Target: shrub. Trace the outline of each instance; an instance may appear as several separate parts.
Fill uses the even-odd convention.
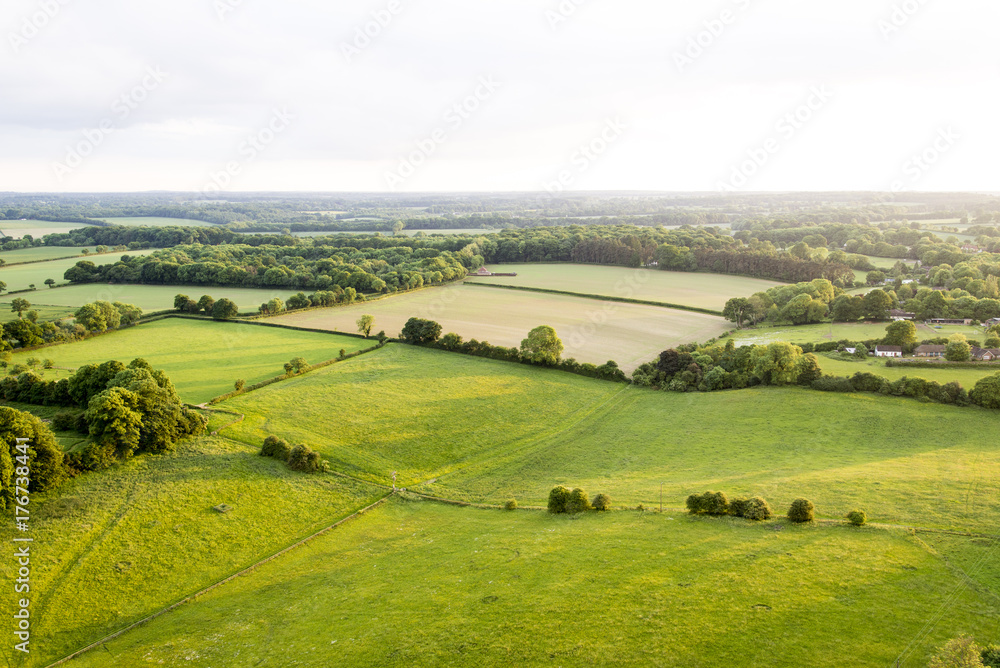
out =
[[[234,389],[238,392],[243,390],[246,384],[244,379],[237,379],[234,384]]]
[[[611,508],[611,501],[608,495],[601,493],[595,496],[592,504],[594,509],[598,511],[609,511]]]
[[[761,521],[771,519],[772,515],[771,509],[765,500],[760,497],[755,497],[748,499],[741,499],[739,504],[740,514],[737,516],[754,521]]]
[[[800,498],[793,501],[790,507],[787,515],[790,520],[797,523],[802,523],[814,521],[814,504],[807,499]]]
[[[565,512],[572,514],[587,511],[593,509],[588,495],[582,488],[574,488],[570,494],[570,496],[565,506]]]
[[[701,495],[696,494],[692,494],[687,497],[686,502],[686,506],[688,510],[692,514],[697,514],[701,512]]]
[[[285,461],[289,459],[291,449],[287,441],[272,435],[264,439],[260,455],[271,457]]]
[[[847,518],[850,523],[855,526],[861,526],[865,525],[867,520],[866,513],[860,510],[854,510],[847,514]]]
[[[686,503],[689,510],[692,514],[725,515],[729,513],[729,502],[726,496],[723,492],[707,492],[701,495],[693,495],[689,496]]]
[[[989,645],[982,650],[981,657],[982,663],[988,668],[1000,668],[1000,645]]]
[[[48,369],[53,369],[54,367],[54,362],[55,361],[50,358],[46,358],[43,362],[43,368]]]
[[[294,447],[289,454],[287,460],[289,467],[294,470],[309,473],[317,472],[322,470],[322,463],[319,453],[310,449],[306,446],[301,444]]]
[[[510,511],[516,510],[518,508],[518,504],[516,500],[512,498],[507,501],[504,506],[504,509]]]
[[[928,668],[973,668],[983,665],[981,658],[981,648],[975,643],[973,638],[968,636],[961,636],[947,642],[928,664]]]
[[[53,417],[52,424],[54,429],[60,431],[69,431],[75,429],[77,418],[76,414],[69,412],[59,412]]]
[[[551,513],[562,513],[566,512],[566,506],[570,499],[571,491],[567,488],[561,485],[553,488],[550,492],[548,503],[548,511]]]
[[[842,392],[847,393],[855,391],[850,380],[846,378],[835,376],[823,376],[811,382],[810,387],[815,390],[830,392]]]

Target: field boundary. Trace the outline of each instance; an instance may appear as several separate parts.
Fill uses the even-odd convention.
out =
[[[558,290],[553,289],[483,283],[463,281],[462,286],[473,286],[497,289],[517,290],[521,291],[577,297],[602,301],[607,301],[631,304],[653,306],[681,310],[722,317],[722,312],[703,308],[657,301],[583,293]]]
[[[384,504],[396,492],[391,492],[373,503],[330,525],[233,574],[206,587],[114,633],[104,637],[52,663],[48,664],[46,668],[51,668],[65,663],[109,641],[116,639],[131,630],[147,623],[215,589],[255,570],[259,567],[270,562],[328,532]]]

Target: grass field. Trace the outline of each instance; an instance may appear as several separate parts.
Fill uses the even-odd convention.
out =
[[[889,666],[902,654],[905,666],[924,666],[934,646],[963,631],[985,635],[995,632],[1000,602],[967,584],[918,538],[892,530],[781,526],[782,532],[737,521],[670,518],[656,514],[623,513],[567,519],[536,512],[501,513],[398,500],[348,524],[280,562],[270,564],[69,664],[83,666],[162,664],[228,666],[550,666]],[[1000,566],[995,552],[987,567]]]
[[[166,319],[82,341],[55,346],[38,351],[14,354],[13,362],[18,363],[31,356],[53,359],[57,367],[75,368],[90,363],[117,359],[125,363],[142,356],[157,369],[163,369],[174,383],[181,398],[190,403],[201,403],[232,390],[234,381],[241,377],[249,385],[284,373],[283,364],[294,357],[304,357],[310,365],[337,357],[341,348],[351,352],[371,346],[373,341],[318,332],[306,332],[241,324],[179,319]]]
[[[145,255],[153,251],[127,251],[127,252],[97,255],[87,258],[79,257],[5,267],[0,267],[0,281],[6,282],[8,291],[28,289],[30,284],[35,284],[38,291],[49,290],[44,284],[45,279],[52,278],[58,283],[65,282],[63,277],[66,271],[80,261],[86,259],[98,266],[117,263],[123,255],[134,256]]]
[[[470,277],[467,281],[477,283],[531,287],[614,297],[656,301],[721,311],[728,300],[734,297],[745,297],[783,284],[777,282],[718,274],[673,272],[592,265],[566,264],[514,264],[510,265],[489,265],[488,270],[496,272],[517,272],[517,277]]]
[[[72,316],[75,309],[69,307],[59,306],[36,305],[32,301],[32,306],[30,310],[34,310],[38,312],[40,321],[45,321],[56,320]],[[17,313],[11,310],[11,301],[2,301],[0,304],[0,323],[13,321],[19,318]],[[16,297],[32,299],[35,293],[15,295]]]
[[[292,472],[282,463],[256,455],[258,450],[229,440],[206,438],[183,443],[174,453],[137,458],[102,473],[82,476],[49,496],[39,494],[32,496],[32,652],[28,661],[17,660],[16,666],[41,666],[217,581],[364,506],[383,494],[377,489],[330,476],[308,476]],[[14,559],[3,559],[0,568],[4,581],[13,581]],[[6,610],[13,610],[13,587],[6,587],[0,598]],[[211,509],[222,502],[234,508],[224,515]],[[107,653],[93,657],[106,662]]]
[[[213,286],[179,286],[88,283],[49,289],[39,283],[37,291],[20,295],[33,303],[70,307],[75,308],[97,300],[118,301],[133,304],[149,312],[173,309],[174,297],[178,294],[185,294],[197,301],[202,295],[208,294],[217,300],[225,297],[234,301],[243,312],[256,311],[261,304],[275,297],[285,300],[297,291]]]
[[[835,354],[831,355],[821,354],[820,365],[826,375],[850,376],[858,372],[869,372],[891,380],[896,380],[905,376],[912,378],[917,377],[943,384],[957,380],[964,388],[971,390],[979,379],[1000,372],[1000,362],[993,368],[959,368],[943,364],[938,368],[908,368],[902,365],[890,367],[885,366],[885,361],[872,358],[864,360],[844,359]]]
[[[26,235],[30,235],[34,238],[41,238],[49,234],[64,233],[90,226],[82,223],[64,223],[44,221],[12,220],[10,221],[0,221],[0,236],[9,236],[18,240]]]
[[[554,326],[565,346],[563,357],[599,364],[613,358],[627,372],[675,344],[706,341],[727,331],[732,326],[720,317],[684,311],[574,297],[456,285],[428,289],[349,307],[318,310],[272,318],[277,323],[352,332],[356,330],[355,322],[361,314],[370,314],[376,317],[375,331],[384,330],[389,336],[396,336],[410,317],[428,318],[441,323],[444,333],[455,332],[468,340],[473,338],[508,347],[519,346],[530,330],[540,325]]]
[[[98,219],[111,224],[123,226],[140,226],[155,227],[178,226],[182,227],[187,226],[193,226],[197,227],[206,226],[212,226],[214,224],[204,221],[189,219],[158,217],[118,217],[114,218],[110,218]]]
[[[736,331],[729,337],[736,341],[737,345],[763,344],[779,341],[798,343],[818,343],[843,340],[859,341],[882,338],[886,335],[886,328],[890,323],[867,322],[863,323],[823,323],[795,326],[763,327]],[[973,326],[945,326],[940,329],[935,329],[921,323],[916,323],[918,340],[923,340],[949,336],[955,333],[962,333],[970,339],[983,339],[983,328]]]
[[[85,259],[81,252],[82,248],[87,248],[92,253],[96,251],[95,247],[83,247],[42,246],[28,249],[19,249],[7,251],[0,251],[0,258],[8,264],[65,258],[70,257],[77,257],[77,260]],[[120,258],[120,252],[116,255]]]

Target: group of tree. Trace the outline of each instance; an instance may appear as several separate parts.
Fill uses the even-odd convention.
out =
[[[602,493],[598,494],[591,500],[587,492],[580,488],[575,488],[571,490],[564,486],[560,485],[553,488],[549,494],[547,506],[549,512],[555,514],[575,514],[592,510],[601,511],[607,511],[611,509],[611,502],[610,497]]]
[[[194,314],[203,313],[217,320],[228,320],[239,316],[239,308],[233,301],[227,298],[216,300],[209,295],[204,295],[196,302],[184,294],[176,294],[173,304],[175,309],[181,312]]]
[[[260,455],[277,459],[286,462],[290,469],[306,473],[326,472],[330,470],[328,461],[322,460],[320,454],[303,444],[292,447],[287,441],[272,435],[264,439]]]
[[[14,498],[23,494],[17,492],[17,487],[32,492],[40,492],[54,488],[66,478],[68,473],[63,461],[63,453],[49,427],[33,414],[0,405],[0,512],[8,512],[12,509]],[[17,439],[28,439],[21,442]]]
[[[139,321],[143,314],[142,309],[134,305],[117,302],[112,303],[102,300],[87,304],[78,309],[74,314],[75,322],[89,332],[102,332],[132,325]]]
[[[730,500],[724,492],[706,492],[702,494],[692,494],[686,500],[686,506],[689,512],[694,515],[722,516],[729,515],[755,521],[764,521],[772,518],[773,514],[769,504],[761,497],[738,497]]]
[[[977,644],[972,636],[963,635],[948,641],[932,658],[928,664],[928,668],[1000,668],[1000,645],[993,644],[984,647]]]

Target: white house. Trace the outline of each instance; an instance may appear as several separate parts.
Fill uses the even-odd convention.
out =
[[[876,346],[875,351],[875,357],[895,357],[897,358],[902,357],[902,348],[899,346]]]

